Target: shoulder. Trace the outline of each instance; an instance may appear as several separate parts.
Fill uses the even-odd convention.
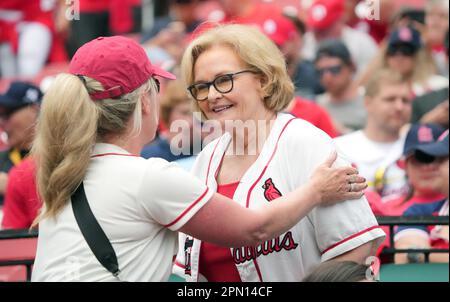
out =
[[[280,137],[278,146],[282,151],[283,154],[291,154],[295,156],[295,158],[303,157],[313,165],[317,159],[320,161],[328,155],[331,151],[335,149],[333,141],[329,135],[309,122],[305,120],[297,118],[293,118],[289,123]]]
[[[363,132],[360,130],[335,138],[334,141],[338,144],[340,144],[345,143],[358,141],[360,143],[363,136]]]
[[[414,204],[405,210],[404,214],[402,215],[407,216],[422,216],[431,215],[436,212],[439,211],[445,202],[445,200],[441,200],[441,201],[423,204]]]
[[[331,140],[331,138],[324,132],[309,122],[303,119],[292,116],[292,120],[289,123],[284,130],[283,135],[289,139],[292,139],[296,141],[301,141],[305,139],[312,139],[313,141],[320,140],[318,141],[327,140]]]

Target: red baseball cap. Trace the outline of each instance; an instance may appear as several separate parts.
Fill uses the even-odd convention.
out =
[[[110,37],[99,37],[85,44],[78,49],[70,63],[69,72],[75,75],[80,75],[89,77],[95,79],[103,85],[105,91],[97,92],[90,94],[91,98],[95,100],[99,100],[109,98],[117,98],[133,91],[142,85],[152,77],[157,76],[169,79],[177,79],[174,75],[152,64],[142,47],[132,39],[120,36],[114,36]]]
[[[316,0],[309,8],[307,12],[307,24],[310,28],[315,29],[324,29],[328,27],[338,20],[343,16],[345,8],[344,5],[344,0]]]
[[[258,25],[263,33],[267,35],[269,38],[279,46],[281,46],[294,37],[297,32],[297,30],[293,22],[287,17],[280,14],[274,14],[274,16],[266,19],[262,21],[262,23]]]

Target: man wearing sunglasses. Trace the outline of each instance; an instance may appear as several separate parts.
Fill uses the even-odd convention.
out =
[[[326,40],[320,45],[316,54],[315,65],[318,76],[321,84],[325,90],[324,94],[318,96],[317,102],[327,110],[333,119],[334,125],[337,130],[340,134],[348,133],[363,128],[366,122],[367,114],[364,105],[362,92],[354,85],[353,79],[356,69],[349,51],[343,42],[336,40]]]
[[[405,151],[409,164],[430,174],[436,175],[435,187],[446,197],[440,200],[429,203],[416,203],[411,206],[404,212],[404,216],[449,216],[449,203],[448,199],[449,189],[449,131],[447,130],[436,139],[428,143],[423,142],[412,146],[405,145]],[[448,225],[444,226],[402,226],[398,228],[395,237],[395,247],[399,249],[416,248],[449,248],[449,229]],[[396,263],[417,262],[424,262],[424,255],[417,253],[410,253],[408,254],[396,254]],[[435,253],[430,255],[430,262],[449,262],[449,253]],[[416,133],[424,139],[426,138],[424,125],[414,125],[410,132],[411,136]],[[431,176],[423,177],[425,182],[430,182]]]

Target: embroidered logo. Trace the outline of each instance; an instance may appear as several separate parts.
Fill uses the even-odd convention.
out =
[[[262,187],[264,190],[264,196],[266,199],[266,200],[270,202],[271,201],[282,196],[281,192],[276,188],[272,180],[272,178],[268,178]]]
[[[249,247],[233,248],[233,257],[235,264],[240,264],[257,259],[261,255],[265,256],[275,252],[278,253],[284,250],[289,251],[297,248],[299,244],[295,242],[291,230],[283,235],[267,241],[255,247]]]

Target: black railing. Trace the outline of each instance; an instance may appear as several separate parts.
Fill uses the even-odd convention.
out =
[[[420,226],[427,225],[425,226],[434,225],[449,225],[449,216],[412,216],[408,217],[402,216],[378,216],[377,218],[379,225],[388,226],[390,235],[388,248],[383,249],[382,255],[387,255],[392,256],[399,253],[413,253],[424,254],[425,262],[429,262],[429,255],[432,253],[449,253],[449,249],[433,249],[435,248],[427,249],[414,248],[404,249],[399,249],[395,248],[394,239],[395,232],[394,231],[395,226],[412,226],[416,225]]]
[[[429,257],[430,253],[448,253],[450,249],[396,249],[394,246],[394,226],[415,225],[449,225],[449,216],[417,216],[413,217],[393,216],[379,216],[377,218],[379,225],[388,226],[390,231],[390,247],[383,250],[382,254],[391,255],[398,253],[423,253],[425,256],[425,262],[429,262]],[[39,232],[35,229],[32,230],[26,229],[20,230],[4,230],[0,231],[0,240],[7,240],[24,239],[37,238]],[[31,281],[31,269],[35,259],[16,259],[14,260],[0,260],[0,266],[9,266],[24,265],[26,268],[26,281]]]

